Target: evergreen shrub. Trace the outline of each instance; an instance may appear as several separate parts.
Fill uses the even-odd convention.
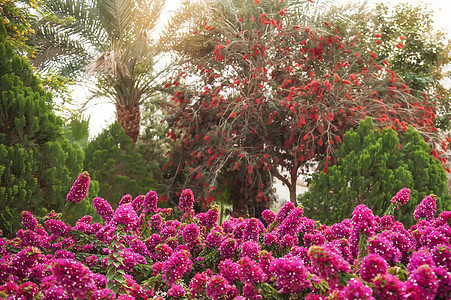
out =
[[[406,187],[411,190],[410,202],[404,209],[403,213],[396,212],[396,218],[409,226],[413,223],[413,211],[418,204],[426,195],[433,194],[437,195],[437,206],[439,211],[451,209],[451,197],[447,187],[447,177],[446,172],[440,162],[431,155],[429,146],[415,129],[410,127],[400,136],[389,127],[382,130],[376,129],[371,119],[367,117],[356,130],[351,129],[344,136],[343,142],[336,155],[336,165],[329,167],[326,173],[315,173],[309,181],[309,190],[298,198],[304,206],[306,216],[330,224],[346,218],[350,218],[354,207],[360,204],[365,204],[373,210],[375,214],[383,215],[389,206],[391,198],[401,188]]]
[[[109,201],[115,208],[124,194],[128,193],[135,197],[139,195],[144,195],[151,189],[156,189],[157,185],[150,172],[147,166],[146,160],[137,152],[136,147],[132,140],[126,134],[124,130],[119,123],[115,122],[87,145],[85,151],[84,169],[88,171],[91,176],[91,178],[99,182],[99,196]]]

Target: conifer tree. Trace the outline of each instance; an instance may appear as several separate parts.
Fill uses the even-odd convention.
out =
[[[417,205],[426,195],[433,194],[437,196],[437,210],[451,210],[451,197],[447,188],[447,175],[439,160],[430,155],[430,148],[417,131],[410,126],[406,132],[398,135],[392,128],[377,130],[371,119],[367,117],[356,130],[351,129],[344,135],[343,142],[337,152],[337,161],[336,165],[329,167],[326,173],[315,173],[309,184],[309,191],[300,197],[300,201],[305,207],[305,215],[328,224],[350,217],[355,206],[364,203],[376,214],[382,216],[389,206],[391,198],[402,188],[406,187],[411,190],[409,202],[395,215],[396,219],[408,225],[413,223],[413,213]]]
[[[15,232],[20,224],[20,212],[24,209],[35,212],[46,210],[52,210],[60,211],[65,203],[65,197],[75,179],[81,171],[83,158],[83,153],[80,147],[71,145],[62,135],[62,120],[53,113],[51,95],[44,90],[28,62],[23,58],[17,55],[7,41],[7,35],[4,27],[0,25],[0,200],[0,227],[6,235]]]
[[[128,193],[135,197],[141,194],[145,194],[151,189],[155,189],[157,185],[152,176],[147,166],[146,161],[137,151],[133,142],[120,125],[116,122],[89,143],[85,149],[85,154],[84,167],[89,173],[92,179],[99,181],[99,196],[105,199],[114,206],[117,206],[123,195]]]

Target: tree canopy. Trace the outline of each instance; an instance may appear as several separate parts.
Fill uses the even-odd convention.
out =
[[[99,181],[99,190],[98,195],[103,198],[108,200],[112,205],[116,207],[124,194],[129,193],[134,197],[141,195],[145,195],[149,190],[154,189],[158,186],[147,167],[146,161],[137,151],[131,139],[125,133],[119,123],[115,122],[87,145],[85,151],[84,167],[91,175],[93,179]]]
[[[451,59],[450,54],[451,46],[444,33],[434,27],[434,12],[425,5],[411,5],[404,3],[391,7],[381,4],[377,5],[374,16],[370,24],[370,29],[368,23],[361,25],[362,29],[369,29],[378,42],[376,50],[380,55],[379,59],[388,61],[393,69],[419,97],[425,92],[429,98],[437,102],[438,116],[436,123],[441,129],[446,129],[449,124],[450,108],[449,104],[450,96],[449,89],[443,85],[443,80],[447,75],[443,68],[449,64]],[[406,46],[394,48],[392,47],[400,42]]]
[[[289,8],[277,1],[249,1],[232,3],[234,14],[220,25],[207,23],[190,33],[195,36],[208,37],[208,47],[212,47],[212,52],[198,52],[191,64],[187,63],[171,84],[179,89],[173,100],[176,106],[172,111],[170,136],[179,143],[178,150],[185,154],[182,159],[173,163],[184,167],[189,173],[190,185],[208,202],[212,200],[212,191],[218,188],[221,173],[241,179],[245,198],[249,198],[251,189],[255,189],[260,199],[264,198],[264,193],[270,186],[272,181],[266,178],[276,177],[289,187],[291,201],[296,202],[295,187],[298,176],[307,170],[313,162],[323,161],[324,172],[334,161],[334,153],[347,130],[355,127],[368,116],[372,117],[378,128],[390,126],[396,131],[405,132],[411,123],[433,147],[432,153],[437,157],[441,156],[440,143],[435,125],[436,111],[433,101],[426,97],[417,98],[406,84],[391,68],[388,60],[380,60],[378,52],[373,51],[379,43],[377,37],[368,38],[353,26],[347,31],[342,31],[332,23],[325,22],[314,26],[301,24]],[[402,39],[392,47],[404,47]]]

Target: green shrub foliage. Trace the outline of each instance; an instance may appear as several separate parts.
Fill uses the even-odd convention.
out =
[[[309,191],[300,197],[300,201],[305,207],[306,216],[330,224],[345,218],[350,218],[354,207],[359,204],[365,204],[373,210],[375,214],[382,215],[388,208],[392,197],[400,189],[406,187],[411,190],[411,197],[407,207],[403,208],[403,213],[396,212],[396,219],[410,225],[413,221],[413,211],[418,204],[426,195],[433,194],[437,196],[437,206],[439,211],[451,209],[451,197],[447,188],[447,175],[440,162],[431,155],[429,147],[414,128],[409,127],[405,133],[399,136],[390,128],[379,130],[375,128],[371,119],[367,118],[356,130],[351,129],[345,135],[341,146],[336,157],[338,163],[328,169],[326,173],[315,173],[309,181]]]
[[[147,166],[146,160],[138,153],[132,140],[125,133],[119,123],[115,122],[95,139],[89,143],[85,149],[85,153],[84,168],[91,174],[91,178],[99,182],[99,196],[108,200],[115,208],[124,194],[128,193],[135,197],[142,194],[146,194],[150,189],[156,189],[157,185],[150,172]]]
[[[74,181],[82,170],[83,153],[79,146],[70,145],[62,134],[62,120],[53,113],[52,108],[51,95],[42,88],[38,79],[27,61],[14,53],[13,49],[7,42],[5,29],[0,26],[0,228],[8,235],[15,232],[20,224],[20,214],[23,209],[36,212],[44,210],[62,210],[65,203],[65,197]]]

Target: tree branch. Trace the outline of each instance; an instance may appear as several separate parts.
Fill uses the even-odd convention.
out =
[[[278,179],[282,181],[283,183],[287,185],[288,189],[291,185],[290,181],[281,175],[276,168],[273,168],[271,171],[274,176]]]

